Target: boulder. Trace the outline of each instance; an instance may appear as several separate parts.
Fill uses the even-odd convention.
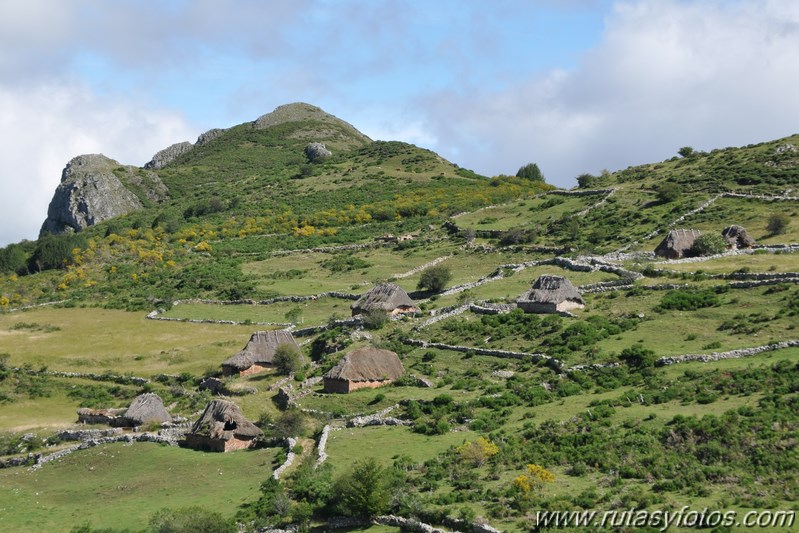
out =
[[[331,156],[333,154],[326,148],[325,144],[317,142],[312,142],[305,147],[305,153],[309,161],[313,162],[317,162],[325,159]]]

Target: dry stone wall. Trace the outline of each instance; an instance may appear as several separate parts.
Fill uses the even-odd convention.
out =
[[[656,365],[661,366],[694,361],[708,362],[729,359],[748,357],[766,352],[794,347],[799,347],[799,340],[791,340],[767,345],[724,352],[714,352],[710,354],[690,354],[678,356],[663,357],[656,361]]]
[[[278,481],[286,471],[292,465],[296,458],[296,455],[293,450],[297,443],[297,439],[290,437],[286,439],[286,443],[288,450],[285,462],[279,467],[274,471],[272,477]]]

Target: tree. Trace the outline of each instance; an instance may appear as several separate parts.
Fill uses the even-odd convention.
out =
[[[274,517],[284,517],[289,513],[291,504],[289,497],[285,494],[285,490],[279,481],[270,476],[268,479],[261,484],[260,489],[261,494],[258,500],[252,506],[252,510],[258,519],[264,520]]]
[[[507,246],[513,245],[534,243],[538,238],[538,231],[535,229],[511,228],[501,234],[499,238],[500,244]]]
[[[576,178],[579,188],[583,188],[583,189],[592,187],[597,179],[598,178],[589,173],[585,173],[580,175]]]
[[[29,264],[28,269],[33,272],[38,272],[51,269],[65,268],[67,264],[72,258],[72,250],[76,248],[86,248],[88,244],[84,236],[75,234],[65,235],[58,235],[46,234],[39,239],[36,246],[29,260]]]
[[[705,233],[697,237],[690,249],[690,255],[697,256],[705,256],[719,254],[727,250],[728,244],[726,240],[718,233]]]
[[[528,164],[523,166],[517,171],[516,176],[517,177],[530,180],[532,181],[545,182],[545,179],[542,173],[537,164],[533,163]]]
[[[346,474],[337,481],[337,488],[336,492],[339,496],[339,510],[345,515],[371,518],[384,513],[389,509],[389,500],[390,494],[387,480],[388,472],[373,458],[368,458],[355,463],[351,472]]]
[[[787,227],[790,222],[789,216],[784,213],[774,213],[769,216],[767,224],[767,229],[771,235],[776,235],[785,233]]]
[[[449,268],[441,265],[435,265],[426,269],[421,275],[417,288],[422,290],[424,289],[435,292],[439,292],[442,291],[450,280],[452,276],[451,272]]]
[[[11,244],[4,248],[0,248],[0,273],[14,273],[22,275],[27,273],[27,255],[22,245],[20,244]]]
[[[682,191],[677,183],[662,183],[656,188],[656,192],[658,200],[663,203],[669,203],[679,199],[682,195]]]
[[[630,367],[639,369],[653,367],[655,363],[656,357],[655,352],[651,350],[643,348],[642,346],[635,345],[631,347],[623,350],[620,355],[620,359],[622,360]]]
[[[286,343],[281,343],[275,348],[274,363],[279,373],[284,375],[288,375],[299,371],[304,365],[302,360],[302,356],[298,348],[294,345]]]
[[[499,452],[499,447],[489,440],[481,436],[474,441],[459,446],[456,450],[462,459],[476,467],[482,466],[488,460]]]
[[[526,473],[518,476],[513,480],[514,488],[524,496],[528,496],[533,490],[537,491],[541,491],[545,483],[553,483],[556,479],[554,474],[539,465],[529,463],[526,467]]]
[[[695,152],[693,148],[689,146],[684,146],[679,149],[678,152],[679,155],[684,158],[689,158],[695,154]]]
[[[321,509],[328,505],[334,494],[332,474],[332,467],[329,462],[317,466],[315,455],[307,455],[299,466],[290,477],[292,498],[296,501],[306,501],[312,503],[314,507]]]

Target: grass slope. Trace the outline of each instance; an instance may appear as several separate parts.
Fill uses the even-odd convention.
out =
[[[35,471],[20,468],[0,470],[0,518],[6,531],[68,531],[75,525],[88,523],[97,528],[111,527],[141,530],[155,511],[165,507],[177,508],[197,505],[217,510],[226,516],[233,516],[237,507],[254,497],[261,482],[269,476],[274,466],[275,450],[271,449],[230,454],[212,454],[152,444],[112,444],[77,452]]]

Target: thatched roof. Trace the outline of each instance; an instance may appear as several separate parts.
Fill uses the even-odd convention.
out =
[[[728,244],[734,248],[750,248],[754,246],[756,242],[741,225],[732,225],[722,230],[722,236],[728,243]]]
[[[688,229],[675,229],[670,231],[667,235],[655,249],[655,254],[661,256],[675,258],[684,256],[690,250],[693,245],[695,240],[701,235],[701,231]]]
[[[365,312],[374,309],[378,309],[390,312],[400,307],[407,307],[416,308],[415,303],[401,287],[393,283],[379,283],[350,306],[355,310],[359,310]]]
[[[251,422],[245,418],[238,406],[229,400],[216,399],[209,403],[201,416],[192,427],[190,433],[196,435],[207,437],[214,439],[229,440],[234,437],[240,438],[253,438],[262,435],[262,431]]]
[[[396,380],[404,374],[404,368],[396,353],[388,350],[367,347],[355,350],[347,354],[336,366],[326,373],[324,377],[330,379],[338,379],[350,381]]]
[[[567,278],[561,276],[549,275],[541,275],[535,282],[530,290],[517,299],[517,302],[526,302],[556,305],[568,300],[583,304],[585,303],[580,294],[577,290]]]
[[[161,398],[156,393],[145,393],[136,397],[124,414],[124,418],[133,426],[139,426],[151,422],[163,423],[171,421],[172,417],[166,409]]]
[[[258,331],[253,333],[247,345],[240,351],[222,363],[222,366],[228,366],[240,370],[246,370],[255,364],[264,365],[273,364],[275,351],[278,345],[283,344],[289,344],[298,349],[298,347],[291,333],[285,330],[272,330],[270,331]]]

